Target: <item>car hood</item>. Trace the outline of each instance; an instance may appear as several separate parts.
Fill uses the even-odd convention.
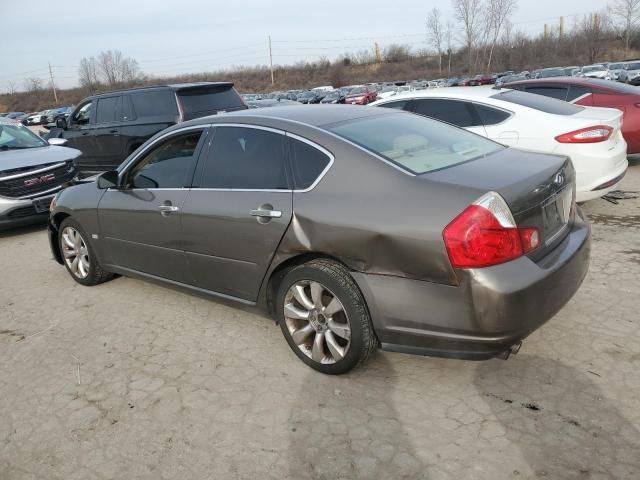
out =
[[[19,150],[14,150],[0,151],[0,171],[11,170],[26,167],[35,166],[73,160],[81,155],[80,151],[75,149],[59,146],[45,146],[41,147]]]

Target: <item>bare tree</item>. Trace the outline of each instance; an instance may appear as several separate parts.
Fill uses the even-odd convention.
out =
[[[10,80],[6,82],[7,86],[7,92],[9,95],[13,95],[17,92],[17,88],[16,83]]]
[[[390,63],[395,63],[404,61],[408,59],[411,55],[411,48],[407,45],[392,44],[384,49],[383,56],[383,61]]]
[[[504,25],[509,19],[515,11],[517,7],[517,0],[488,0],[487,11],[487,16],[488,20],[487,25],[487,33],[490,38],[490,46],[487,64],[487,70],[490,70],[494,50],[498,40],[501,31]]]
[[[608,7],[610,14],[621,26],[623,30],[623,37],[625,48],[625,58],[628,58],[630,44],[635,30],[640,20],[640,0],[614,0]]]
[[[43,87],[44,83],[42,79],[37,77],[30,77],[25,80],[25,87],[26,91],[32,93],[37,92],[43,89]]]
[[[427,28],[428,40],[429,42],[437,52],[438,58],[439,74],[442,74],[442,58],[444,38],[444,30],[441,17],[441,13],[438,8],[433,8],[427,18]]]
[[[91,93],[95,92],[99,84],[98,68],[96,59],[93,56],[88,58],[81,58],[80,64],[78,72],[80,85],[88,89]]]
[[[448,74],[451,74],[451,68],[453,49],[453,32],[454,24],[449,20],[447,20],[445,30],[445,40],[448,57]]]
[[[590,63],[594,63],[604,50],[606,45],[605,40],[607,36],[607,30],[610,24],[610,20],[606,13],[595,13],[584,16],[580,23],[578,32],[582,39],[585,47],[587,51],[587,55]]]
[[[120,50],[107,50],[99,53],[96,62],[97,70],[105,83],[110,86],[115,86],[122,83],[130,82],[136,79],[140,73],[138,64],[136,60],[130,57],[125,57]]]
[[[481,0],[452,0],[452,6],[457,20],[462,23],[464,30],[465,45],[468,51],[468,68],[470,72],[473,68],[473,51],[475,47],[479,31],[481,20]]]

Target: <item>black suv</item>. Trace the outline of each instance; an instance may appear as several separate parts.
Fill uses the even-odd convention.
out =
[[[147,140],[161,130],[180,122],[221,112],[247,109],[246,105],[231,83],[227,82],[198,82],[200,83],[178,84],[128,89],[91,96],[82,101],[68,118],[59,118],[56,122],[56,128],[51,130],[47,138],[63,138],[67,140],[67,146],[80,150],[83,154],[76,159],[76,168],[83,175],[110,170],[119,166],[124,159]]]

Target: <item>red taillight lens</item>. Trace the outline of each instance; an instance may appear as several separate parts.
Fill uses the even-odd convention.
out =
[[[595,126],[574,131],[555,137],[555,140],[561,143],[596,143],[608,140],[613,132],[613,128],[606,126]]]
[[[501,198],[499,202],[495,199],[482,205],[474,204],[468,207],[449,224],[443,231],[443,237],[449,258],[453,267],[458,268],[479,268],[491,266],[510,261],[534,250],[540,245],[539,231],[534,228],[516,228],[510,213]],[[492,211],[494,206],[499,207]]]

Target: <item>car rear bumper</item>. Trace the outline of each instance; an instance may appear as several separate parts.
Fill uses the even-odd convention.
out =
[[[460,285],[452,286],[389,276],[355,273],[354,277],[365,297],[371,314],[374,327],[383,349],[416,354],[480,360],[491,358],[504,353],[550,319],[570,300],[581,284],[588,270],[590,251],[590,226],[577,214],[573,228],[560,245],[537,263],[525,257],[489,268],[459,271]]]

